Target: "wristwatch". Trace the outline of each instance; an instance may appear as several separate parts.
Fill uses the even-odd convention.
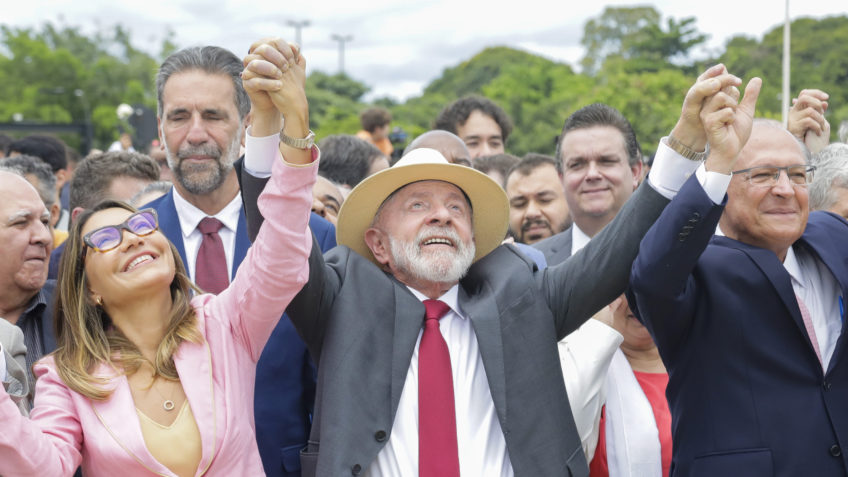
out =
[[[298,149],[308,150],[312,148],[315,142],[315,133],[310,129],[308,133],[305,138],[293,138],[287,135],[281,130],[279,134],[280,140],[283,143],[291,147]]]
[[[699,152],[693,150],[689,147],[678,140],[674,136],[670,135],[667,138],[667,145],[673,150],[685,158],[694,161],[703,161],[707,156],[709,150],[706,150]]]

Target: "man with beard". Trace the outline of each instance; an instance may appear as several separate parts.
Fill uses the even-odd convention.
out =
[[[637,252],[639,239],[698,163],[676,156],[663,160],[613,221],[589,244],[564,264],[542,270],[510,244],[501,244],[508,222],[508,202],[501,186],[480,171],[450,163],[437,151],[423,147],[407,154],[394,165],[363,180],[346,199],[338,219],[339,246],[324,255],[313,245],[309,260],[309,280],[287,310],[319,364],[316,408],[309,443],[301,455],[305,475],[418,475],[422,477],[472,475],[513,476],[588,475],[587,464],[568,404],[555,343],[624,291],[629,267]],[[269,94],[265,103],[284,104],[292,100],[277,92],[285,70],[305,74],[298,53],[280,39],[254,44],[245,60],[244,82]],[[266,171],[281,159],[281,141],[308,150],[311,142],[279,135],[265,123],[254,126],[265,134],[248,138],[245,162],[252,171]],[[722,87],[718,80],[695,87],[682,108],[689,129],[701,130],[697,116],[704,98]],[[256,220],[255,205],[247,201],[249,221]]]
[[[510,206],[510,232],[517,242],[528,244],[535,243],[563,231],[569,224],[568,206],[566,202],[562,185],[555,161],[550,157],[542,155],[533,155],[523,159],[506,174],[505,187]]]
[[[160,136],[173,177],[173,187],[170,192],[146,205],[157,209],[160,229],[174,243],[192,279],[206,292],[218,293],[226,286],[244,258],[250,243],[239,190],[238,175],[234,169],[251,106],[241,80],[242,63],[234,54],[219,47],[205,46],[184,49],[173,54],[164,61],[157,75],[158,117]],[[266,474],[271,476],[297,477],[300,473],[299,450],[305,446],[314,396],[315,376],[307,350],[287,317],[283,316],[270,338],[258,363],[255,396],[255,415],[258,443]],[[334,227],[313,213],[309,224],[324,250],[335,246]]]

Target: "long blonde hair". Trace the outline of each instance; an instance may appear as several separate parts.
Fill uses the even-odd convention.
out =
[[[120,208],[136,213],[135,208],[123,202],[107,200],[80,214],[69,235],[60,263],[54,321],[58,349],[53,354],[59,376],[70,389],[94,400],[106,400],[114,390],[106,385],[110,378],[92,374],[98,364],[104,363],[129,375],[137,371],[142,364],[150,362],[141,353],[137,346],[112,324],[112,320],[102,307],[93,301],[88,286],[84,260],[85,244],[80,231],[94,213],[108,208]],[[190,302],[191,290],[196,290],[188,276],[176,248],[170,244],[175,263],[175,276],[170,286],[172,305],[165,335],[158,347],[154,362],[149,364],[153,367],[154,375],[174,380],[179,379],[172,356],[183,341],[202,342],[202,337],[197,329],[195,312]]]

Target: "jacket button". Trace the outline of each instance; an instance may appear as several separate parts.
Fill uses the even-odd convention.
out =
[[[358,464],[354,464],[356,465],[352,466],[351,471],[352,475],[357,476],[359,475],[362,469],[360,465]]]
[[[386,441],[387,437],[387,433],[382,430],[380,430],[376,432],[374,436],[376,441],[378,442],[382,442]]]
[[[824,380],[823,385],[824,390],[828,391],[831,390],[832,384],[829,382]]]
[[[680,234],[679,232],[678,238],[680,242],[684,242],[688,234],[681,232]]]
[[[701,216],[698,212],[694,212],[693,214],[693,218],[697,221]]]
[[[841,455],[841,450],[839,446],[835,444],[834,443],[829,450],[830,454],[834,457],[840,457]]]

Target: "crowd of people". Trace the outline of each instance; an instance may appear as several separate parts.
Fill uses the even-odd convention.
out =
[[[305,58],[297,46],[267,37],[252,44],[243,60],[219,46],[192,47],[175,52],[160,65],[156,80],[161,148],[143,154],[134,150],[129,135],[80,159],[54,136],[0,137],[0,382],[0,476],[195,476],[579,476],[848,475],[848,366],[843,335],[848,285],[848,144],[830,142],[826,92],[803,89],[793,103],[787,125],[754,117],[762,79],[741,80],[719,64],[702,72],[684,97],[678,122],[658,143],[655,157],[645,158],[628,117],[600,102],[564,114],[555,154],[508,155],[512,123],[503,108],[481,96],[467,96],[445,106],[429,130],[405,145],[390,141],[392,115],[382,107],[363,110],[359,134],[318,137],[310,130]]]

